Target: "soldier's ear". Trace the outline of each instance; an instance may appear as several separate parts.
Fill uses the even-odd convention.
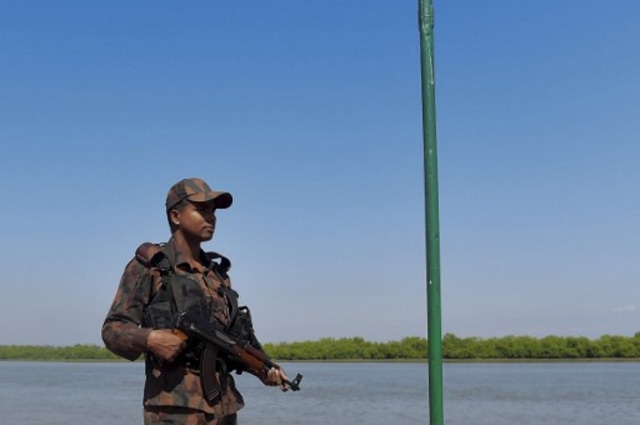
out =
[[[180,213],[178,210],[174,209],[172,209],[169,213],[169,218],[171,221],[175,226],[179,226],[180,224]]]

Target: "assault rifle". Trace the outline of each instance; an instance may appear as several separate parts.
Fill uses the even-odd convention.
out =
[[[217,328],[214,323],[211,323],[207,320],[203,320],[201,315],[194,314],[188,310],[179,315],[176,322],[175,330],[189,336],[194,337],[208,345],[205,349],[205,358],[207,352],[210,352],[210,346],[214,349],[220,349],[226,352],[232,361],[240,363],[246,371],[262,379],[266,378],[268,371],[272,368],[280,369],[280,366],[273,362],[261,351],[255,348],[248,343],[241,343],[231,335]],[[284,384],[293,391],[300,391],[300,382],[302,378],[302,374],[297,374],[293,381],[285,380]],[[203,367],[212,367],[215,365],[202,363]],[[200,373],[213,373],[203,369]]]

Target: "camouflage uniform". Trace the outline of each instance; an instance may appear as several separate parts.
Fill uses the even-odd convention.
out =
[[[146,352],[146,342],[151,329],[141,327],[144,309],[161,287],[162,283],[160,272],[156,269],[147,267],[135,258],[126,266],[113,302],[102,328],[102,337],[108,349],[122,357],[131,360],[137,359],[142,353],[146,353],[146,378],[144,392],[145,423],[171,423],[187,425],[196,424],[235,424],[236,412],[244,406],[242,397],[235,387],[233,378],[228,372],[217,372],[218,378],[221,385],[221,395],[212,405],[204,398],[197,365],[177,361],[168,366],[161,365]],[[230,287],[231,283],[227,275],[221,278],[208,267],[191,267],[177,248],[172,237],[162,249],[174,268],[176,274],[188,277],[198,282],[212,307],[212,313],[216,321],[225,326],[230,322],[228,302],[224,291],[217,290],[222,286]],[[176,197],[173,187],[167,198],[167,209],[171,208]],[[201,251],[203,264],[209,264],[205,253]],[[220,192],[213,192],[202,182],[210,192],[219,196]]]

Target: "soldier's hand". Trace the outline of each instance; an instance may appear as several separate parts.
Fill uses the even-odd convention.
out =
[[[285,382],[288,381],[288,377],[285,372],[283,368],[276,368],[274,367],[269,370],[266,377],[263,381],[265,385],[274,386],[279,386],[282,391],[287,391],[288,387]]]
[[[167,329],[163,329],[159,330],[152,330],[147,337],[147,349],[153,353],[159,360],[171,362],[178,356],[185,346],[185,340],[178,335]]]

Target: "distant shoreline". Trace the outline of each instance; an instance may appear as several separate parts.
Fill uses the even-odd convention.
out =
[[[445,334],[442,341],[442,355],[445,362],[485,363],[498,362],[565,362],[640,361],[640,332],[631,337],[605,335],[593,341],[585,337],[570,337],[548,336],[541,339],[527,336],[510,336],[484,339],[472,337],[468,338],[460,338],[452,334]],[[269,357],[282,362],[427,362],[428,354],[427,339],[419,337],[406,337],[398,341],[380,342],[369,342],[360,337],[351,338],[324,338],[314,341],[266,343],[262,345]],[[78,344],[71,346],[22,345],[0,345],[0,360],[69,361],[117,361],[121,359],[103,346],[87,344]]]

